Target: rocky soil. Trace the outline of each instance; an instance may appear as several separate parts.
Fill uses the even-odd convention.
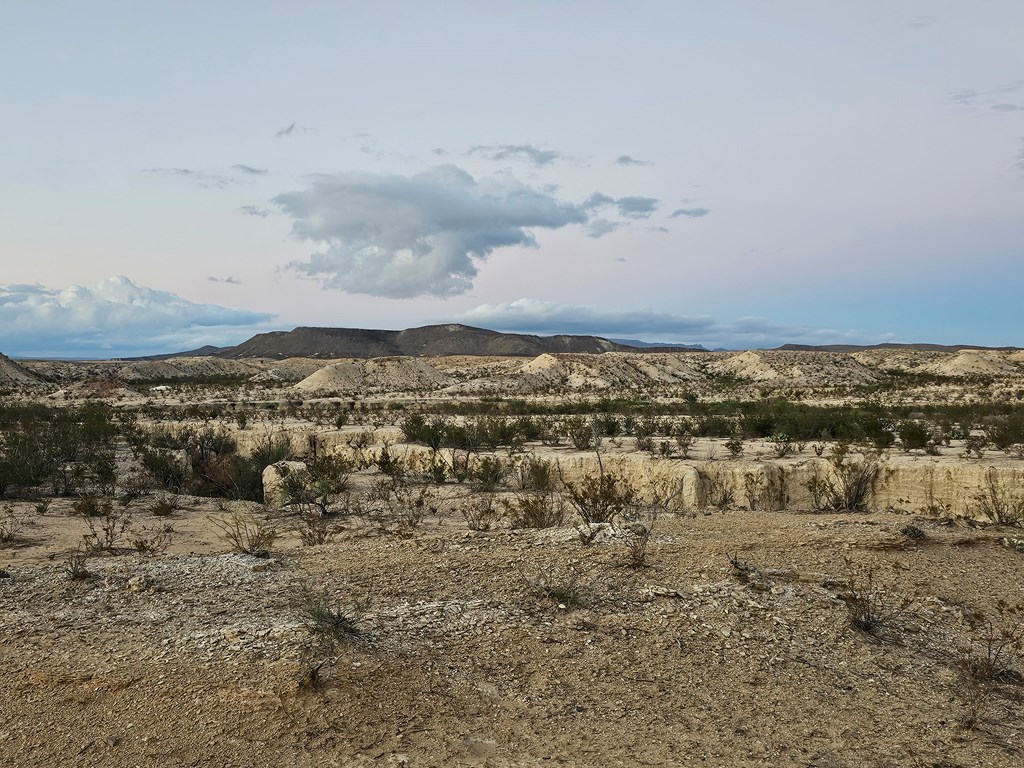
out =
[[[1007,647],[997,675],[979,692],[962,670],[971,652],[984,654],[987,627],[1019,632],[1019,616],[999,606],[1020,602],[1024,571],[1012,530],[974,528],[893,514],[825,514],[710,511],[660,515],[642,568],[628,567],[627,532],[610,530],[585,547],[574,528],[471,531],[451,506],[413,527],[396,527],[386,520],[348,517],[332,542],[307,548],[288,535],[264,558],[232,553],[211,521],[226,514],[205,500],[185,498],[172,517],[152,517],[138,501],[133,526],[147,531],[174,530],[168,551],[147,557],[126,549],[89,557],[86,578],[69,580],[66,561],[86,526],[58,502],[40,516],[26,503],[11,504],[24,527],[0,552],[0,691],[0,764],[15,766],[240,765],[602,766],[667,765],[930,766],[1021,765],[1022,707],[1019,647]],[[354,617],[357,633],[344,638],[318,687],[302,686],[310,634],[301,610],[303,586],[322,590],[331,604]],[[879,623],[867,630],[852,627],[850,605],[858,596],[870,601]]]

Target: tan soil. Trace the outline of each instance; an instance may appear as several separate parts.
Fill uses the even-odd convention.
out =
[[[22,503],[13,507],[29,524],[20,543],[0,552],[8,577],[0,580],[0,764],[14,766],[275,765],[569,766],[700,765],[965,766],[1022,764],[1019,687],[998,685],[982,723],[971,731],[957,725],[965,710],[955,664],[973,632],[966,621],[972,610],[994,614],[997,601],[1019,601],[1024,580],[1020,554],[1002,544],[1003,531],[980,531],[916,520],[928,538],[912,543],[898,532],[911,518],[884,514],[829,515],[735,512],[660,517],[645,570],[627,568],[621,536],[583,547],[572,529],[472,532],[451,508],[403,538],[361,519],[350,519],[335,542],[310,548],[285,539],[269,559],[229,554],[209,523],[210,505],[175,513],[175,542],[166,554],[149,558],[129,553],[90,558],[91,580],[69,582],[61,562],[86,526],[56,505],[43,517]],[[321,585],[344,607],[366,602],[357,639],[343,649],[322,691],[301,690],[296,683],[304,631],[294,605],[298,583]],[[876,637],[852,629],[841,594],[844,580],[869,570],[905,610]],[[522,577],[564,578],[573,562],[581,569],[581,606],[564,608],[535,594]],[[733,553],[769,574],[744,582],[734,576],[727,557]],[[167,521],[138,510],[137,525],[155,529]]]
[[[990,451],[980,461],[963,459],[957,444],[936,456],[890,454],[871,514],[811,514],[805,482],[822,463],[811,448],[779,460],[768,443],[748,440],[742,460],[727,461],[721,440],[699,440],[689,461],[650,458],[626,438],[603,447],[606,468],[631,479],[645,494],[663,482],[684,480],[679,510],[660,514],[644,569],[627,567],[629,529],[610,526],[585,547],[571,523],[547,530],[469,530],[462,513],[476,498],[452,483],[431,492],[438,511],[412,529],[387,516],[347,516],[335,541],[306,548],[289,532],[266,559],[231,553],[212,522],[233,510],[263,514],[262,506],[186,497],[170,519],[150,515],[151,498],[132,502],[133,531],[152,538],[170,524],[172,540],[166,553],[146,557],[129,548],[89,557],[90,578],[71,582],[64,566],[88,529],[66,500],[56,500],[43,516],[27,501],[8,502],[21,528],[0,554],[0,766],[819,766],[1022,766],[1023,665],[1016,646],[1003,659],[1008,671],[989,686],[976,722],[965,723],[971,691],[960,671],[967,647],[982,648],[985,617],[1001,628],[1019,628],[1019,616],[999,610],[1022,602],[1024,539],[1019,528],[985,527],[936,515],[964,514],[992,472],[1016,494],[1024,462]],[[537,358],[425,358],[412,361],[172,361],[180,380],[157,392],[142,382],[170,372],[156,363],[30,363],[25,370],[46,377],[49,403],[101,396],[116,404],[269,401],[238,436],[242,450],[276,432],[286,432],[299,450],[316,431],[330,451],[344,451],[365,430],[374,449],[387,440],[400,458],[425,449],[399,445],[398,412],[356,410],[357,423],[341,429],[299,421],[274,403],[336,394],[340,374],[362,400],[414,402],[491,391],[556,400],[588,394],[655,399],[695,392],[703,398],[768,396],[800,391],[806,402],[841,401],[895,369],[950,377],[885,391],[886,402],[1013,401],[1024,388],[1021,353],[945,353],[886,350],[847,354],[798,352],[547,355]],[[300,687],[309,633],[297,607],[302,584],[322,590],[358,618],[359,634],[343,646],[321,689]],[[708,510],[699,506],[701,471],[732,487],[735,507],[746,506],[746,475],[780,479],[790,497],[786,511]],[[874,634],[853,629],[846,600],[851,580],[895,612]],[[557,460],[569,480],[596,472],[594,453],[534,446],[535,455]],[[535,584],[565,585],[579,577],[579,606],[546,599]],[[196,389],[188,378],[244,374],[248,386]],[[380,476],[363,469],[353,493],[365,494]],[[756,570],[736,573],[730,555]],[[925,532],[920,540],[903,532],[909,523]]]

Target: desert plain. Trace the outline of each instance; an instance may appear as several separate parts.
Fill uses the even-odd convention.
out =
[[[465,355],[347,359],[178,357],[161,361],[0,361],[0,692],[0,766],[73,766],[1017,766],[1022,764],[1024,531],[1024,351],[890,348],[845,353],[808,351],[547,353],[531,357]]]

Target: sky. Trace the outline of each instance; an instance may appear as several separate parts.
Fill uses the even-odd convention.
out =
[[[0,34],[0,254],[0,351],[14,357],[104,357],[160,353],[241,342],[255,333],[304,325],[393,329],[452,322],[531,334],[578,333],[736,349],[802,344],[916,342],[1024,345],[1019,307],[1024,268],[1024,2],[934,0],[521,2],[58,2],[6,3]]]

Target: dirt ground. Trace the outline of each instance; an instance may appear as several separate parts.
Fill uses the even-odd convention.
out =
[[[1021,554],[1003,542],[1015,532],[897,515],[727,511],[663,514],[656,522],[644,569],[628,567],[625,540],[613,532],[584,547],[571,525],[552,529],[471,531],[460,517],[442,514],[401,532],[378,521],[347,517],[333,542],[309,547],[285,536],[266,559],[231,553],[210,520],[225,513],[207,500],[184,498],[182,510],[158,519],[136,501],[135,530],[174,530],[168,551],[149,557],[127,550],[88,558],[88,578],[69,580],[66,561],[86,527],[57,502],[41,516],[26,502],[10,504],[24,524],[17,540],[0,551],[0,766],[72,766],[639,766],[1021,766],[1022,684],[1015,645],[999,657],[999,675],[975,687],[963,671],[971,646],[984,657],[987,619],[996,630],[1018,628],[1018,618],[998,605],[1019,603],[1024,582]],[[302,585],[320,591],[355,618],[358,633],[342,642],[319,687],[300,686],[308,631],[299,610]],[[851,627],[850,593],[867,598],[880,621],[870,632]]]
[[[886,494],[866,513],[811,513],[795,491],[785,511],[702,509],[699,503],[657,516],[641,568],[629,564],[637,533],[627,521],[603,528],[585,545],[570,516],[557,528],[512,530],[506,518],[478,531],[443,497],[455,485],[448,481],[423,521],[374,513],[342,515],[333,541],[307,547],[289,530],[261,557],[235,552],[217,524],[232,514],[266,516],[263,505],[181,496],[172,515],[153,515],[153,495],[115,508],[113,520],[132,515],[115,545],[75,560],[89,525],[68,500],[0,502],[0,766],[672,766],[957,767],[1022,765],[1024,531],[947,518],[986,487],[1020,504],[1019,459],[991,451],[968,461],[955,446],[885,457]],[[1009,352],[877,352],[850,354],[774,352],[644,356],[542,356],[534,360],[447,358],[409,366],[360,362],[324,368],[324,361],[52,362],[0,367],[0,385],[21,388],[12,401],[66,405],[101,396],[119,408],[159,409],[200,402],[227,408],[218,422],[246,445],[280,431],[302,444],[308,430],[334,452],[363,432],[395,444],[400,406],[494,392],[559,400],[575,393],[623,392],[638,398],[762,399],[787,392],[806,402],[842,403],[892,379],[902,385],[880,391],[889,403],[1017,402],[1024,394],[1024,358]],[[701,439],[693,460],[714,463],[715,478],[773,469],[801,490],[817,449],[809,445],[778,461],[769,443],[748,441],[742,461],[725,461],[721,440]],[[345,428],[295,421],[284,406],[327,395],[344,406],[349,385],[370,393]],[[628,439],[605,443],[607,466],[629,465],[639,488],[661,471],[697,471],[686,462],[653,458]],[[583,472],[595,457],[537,445],[530,450]],[[322,627],[310,624],[310,595],[341,622],[325,647]],[[251,375],[245,385],[190,384],[191,378]],[[377,480],[379,469],[363,468],[355,483],[362,494]],[[248,427],[233,417],[235,403],[250,403]]]

